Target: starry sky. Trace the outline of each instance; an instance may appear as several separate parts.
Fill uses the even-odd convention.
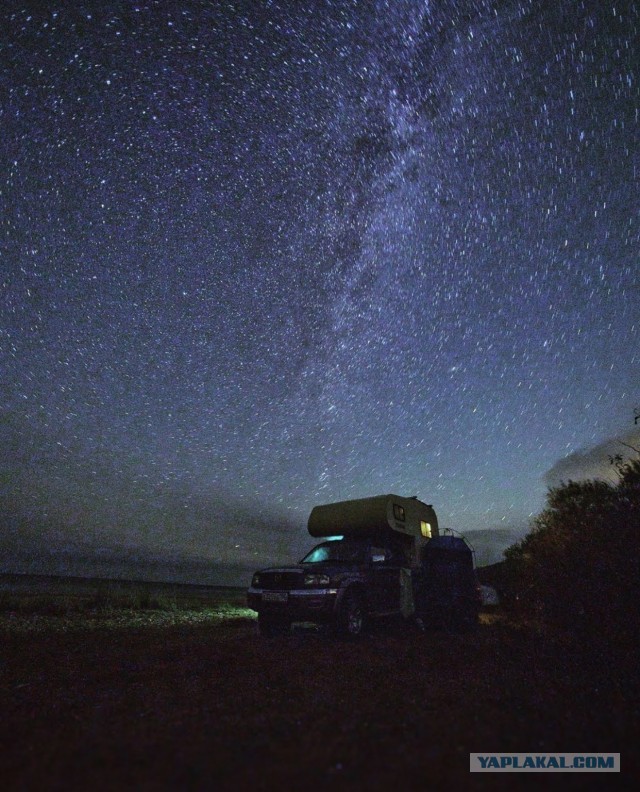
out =
[[[148,562],[249,565],[300,554],[310,544],[305,521],[314,504],[390,492],[433,502],[442,525],[464,532],[480,529],[523,530],[544,504],[549,471],[563,459],[582,460],[617,437],[638,442],[632,418],[640,402],[639,146],[639,15],[638,2],[590,0],[280,0],[29,4],[4,2],[0,22],[0,197],[2,296],[0,339],[2,564],[49,556],[127,562],[129,572]]]

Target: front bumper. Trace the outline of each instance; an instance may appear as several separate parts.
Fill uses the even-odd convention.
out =
[[[325,619],[329,619],[333,616],[338,592],[338,588],[318,588],[287,590],[269,590],[251,587],[247,592],[247,599],[248,607],[258,612],[278,614],[293,621],[319,621]]]

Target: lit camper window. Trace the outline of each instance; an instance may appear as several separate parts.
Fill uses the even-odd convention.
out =
[[[405,520],[405,510],[401,505],[393,503],[393,513],[396,520],[404,522]]]
[[[431,538],[432,535],[431,530],[431,526],[429,522],[424,521],[420,520],[420,527],[422,536],[426,538]]]

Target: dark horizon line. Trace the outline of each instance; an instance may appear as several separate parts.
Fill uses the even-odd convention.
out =
[[[150,580],[126,578],[87,577],[75,575],[58,575],[60,574],[5,572],[0,570],[0,583],[21,582],[28,578],[42,580],[49,580],[53,582],[99,583],[117,583],[154,585],[166,587],[188,589],[206,589],[229,590],[243,589],[247,586],[239,586],[175,582],[158,580]],[[229,568],[235,568],[231,564]]]

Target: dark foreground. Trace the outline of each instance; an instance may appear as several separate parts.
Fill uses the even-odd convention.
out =
[[[570,774],[468,775],[470,751],[541,752],[620,751],[623,776],[637,775],[638,703],[635,657],[608,647],[586,646],[568,635],[550,635],[533,628],[508,626],[495,617],[486,617],[476,634],[424,634],[399,624],[375,629],[357,643],[347,643],[304,629],[282,639],[261,639],[247,613],[195,624],[117,626],[18,633],[7,629],[2,633],[0,746],[2,787],[7,790],[203,789],[226,790],[342,789],[395,790],[460,787],[497,788],[549,785],[572,789],[597,787],[607,780],[601,775]]]

